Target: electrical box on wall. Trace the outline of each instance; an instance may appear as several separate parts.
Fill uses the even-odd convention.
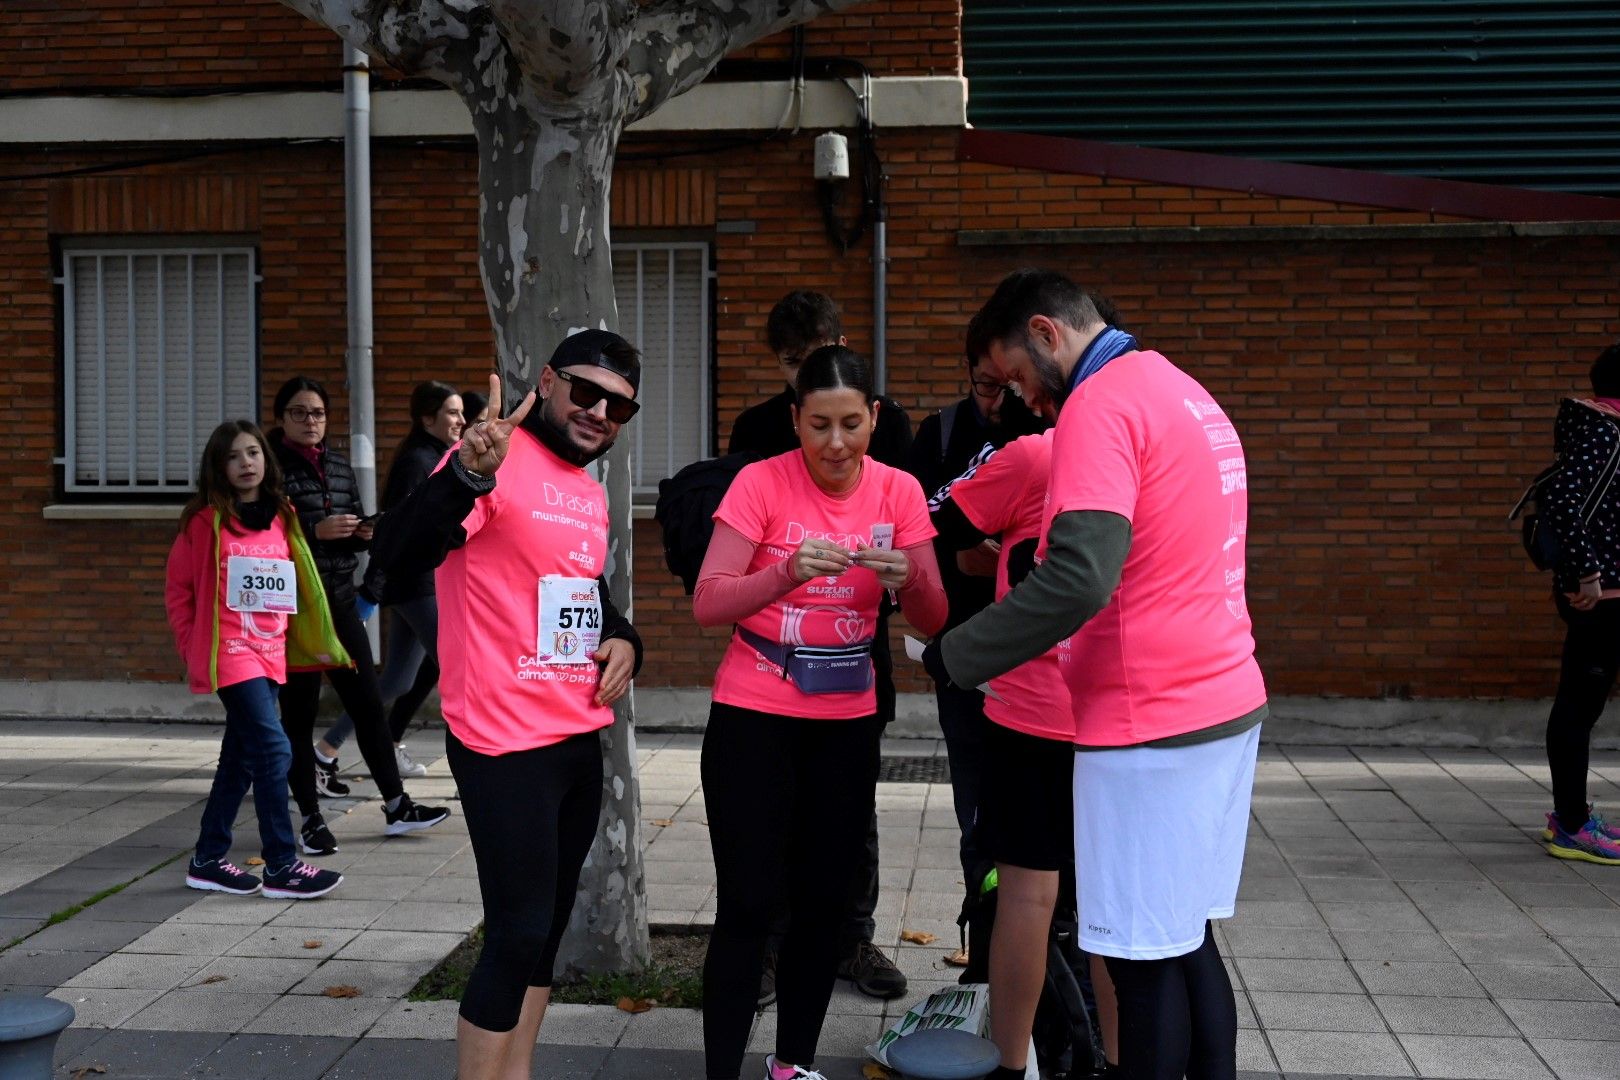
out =
[[[814,146],[814,178],[819,181],[824,180],[847,180],[850,174],[849,167],[848,141],[844,136],[836,132],[826,132],[816,138]]]

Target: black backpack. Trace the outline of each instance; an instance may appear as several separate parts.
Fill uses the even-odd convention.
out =
[[[1048,938],[1045,978],[1032,1029],[1038,1067],[1042,1076],[1065,1080],[1104,1075],[1106,1064],[1086,955],[1079,947],[1072,864],[1062,873],[1058,900]],[[964,934],[969,961],[958,980],[962,983],[988,983],[990,943],[996,915],[998,893],[989,864],[984,864],[971,875],[983,884],[968,894],[957,922]]]
[[[1532,563],[1540,570],[1549,571],[1556,568],[1561,552],[1558,539],[1539,511],[1542,486],[1562,471],[1565,463],[1561,458],[1536,476],[1509,513],[1509,522],[1521,518],[1521,542]],[[1605,498],[1620,468],[1620,441],[1604,466],[1582,506],[1581,517],[1583,523],[1588,524]]]
[[[732,482],[743,467],[762,458],[753,453],[739,452],[692,463],[682,468],[672,477],[661,480],[654,515],[661,528],[665,562],[672,574],[681,579],[686,593],[692,594],[713,533],[713,516]]]

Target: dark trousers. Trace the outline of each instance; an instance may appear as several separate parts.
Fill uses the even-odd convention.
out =
[[[485,917],[485,941],[461,1001],[460,1015],[475,1026],[492,1031],[511,1031],[517,1024],[528,987],[550,987],[558,948],[568,923],[582,867],[596,834],[602,802],[602,754],[599,733],[587,732],[547,746],[500,755],[486,755],[467,748],[451,732],[446,735],[447,758],[462,797],[462,808],[477,866]]]
[[[1560,592],[1554,598],[1566,628],[1559,681],[1546,729],[1546,750],[1552,781],[1555,813],[1564,829],[1572,833],[1583,827],[1588,817],[1587,790],[1591,733],[1604,709],[1620,668],[1620,600],[1601,601],[1590,611],[1576,611]]]
[[[334,668],[325,672],[355,727],[356,741],[372,778],[384,800],[391,801],[404,791],[384,710],[375,665],[366,631],[356,612],[352,593],[335,599],[328,588],[328,597],[336,636],[357,666],[353,668]],[[315,764],[313,734],[319,703],[322,672],[288,672],[288,682],[280,689],[281,721],[291,745],[292,759],[287,781],[301,813],[306,817],[320,811],[314,778]]]
[[[984,694],[976,689],[962,689],[953,685],[936,686],[935,692],[939,721],[946,746],[951,774],[953,805],[960,832],[959,854],[968,895],[976,895],[979,882],[974,879],[987,873],[991,864],[983,845],[974,835],[982,788],[990,722],[984,714]]]
[[[419,707],[436,684],[439,673],[436,658],[438,612],[436,596],[428,595],[384,607],[384,618],[387,623],[385,658],[379,681],[379,695],[385,703],[392,702],[388,715],[388,725],[393,742],[399,743]],[[354,724],[346,712],[336,720],[323,736],[324,741],[336,749],[341,747],[353,732]]]
[[[290,758],[288,740],[277,718],[276,683],[262,677],[220,688],[217,693],[226,710],[226,723],[218,765],[204,810],[195,854],[199,864],[223,858],[232,846],[232,826],[250,786],[253,792],[261,842],[261,855],[267,867],[278,869],[296,861],[295,842],[285,795]]]
[[[861,856],[865,834],[873,814],[882,725],[876,716],[850,720],[815,720],[772,715],[714,703],[705,732],[701,771],[717,880],[717,910],[704,967],[704,1030],[707,1076],[727,1080],[738,1077],[757,1002],[764,948],[774,915],[783,900],[789,908],[789,924],[778,954],[778,1058],[807,1068],[813,1063],[839,960],[835,947],[843,912],[827,899],[844,895]]]
[[[1190,954],[1159,960],[1126,960],[1110,957],[1104,959],[1118,997],[1120,1069],[1129,1080],[1235,1080],[1237,1019],[1231,982],[1216,947],[1212,929],[1207,922],[1204,943]]]

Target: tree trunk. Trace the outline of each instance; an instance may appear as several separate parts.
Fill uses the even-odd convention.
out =
[[[608,223],[612,160],[625,109],[619,101],[601,101],[595,114],[563,113],[516,88],[501,107],[474,118],[480,147],[480,265],[495,331],[505,400],[515,403],[535,384],[550,352],[569,334],[583,328],[617,329]],[[649,958],[647,904],[644,877],[632,699],[628,694],[615,708],[615,721],[602,735],[604,777],[602,822],[583,871],[569,928],[558,955],[557,973],[620,971],[644,967]],[[610,536],[607,575],[610,592],[627,616],[632,616],[629,442],[625,434],[592,468],[608,494]]]
[[[821,14],[853,6],[858,0],[281,0],[405,75],[432,77],[459,92],[472,114],[479,149],[480,267],[497,343],[504,400],[513,406],[537,383],[540,369],[563,338],[583,328],[617,329],[608,222],[611,173],[616,146],[625,125],[700,82],[726,52]],[[625,695],[603,735],[604,803],[601,828],[584,870],[567,934],[558,957],[560,971],[622,971],[645,966],[649,953],[632,697]],[[596,464],[610,510],[609,589],[621,611],[632,613],[629,443],[622,440]]]

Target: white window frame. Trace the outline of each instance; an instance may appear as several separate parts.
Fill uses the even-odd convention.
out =
[[[208,431],[198,431],[195,374],[198,362],[196,329],[195,290],[199,258],[213,260],[218,308],[216,315],[217,364],[219,368],[219,423],[227,419],[226,397],[225,276],[228,257],[245,256],[246,282],[247,361],[250,399],[257,405],[259,367],[257,290],[260,281],[255,248],[237,243],[203,243],[132,245],[106,248],[94,243],[72,242],[63,245],[62,301],[64,414],[63,491],[119,498],[134,495],[183,495],[195,492],[195,470]],[[157,342],[167,341],[163,298],[164,259],[184,258],[187,265],[188,299],[187,365],[188,381],[186,402],[187,450],[183,483],[163,480],[170,465],[164,440],[157,444],[157,482],[139,482],[134,428],[142,421],[135,407],[135,379],[137,367],[134,259],[157,257]],[[92,344],[104,402],[107,359],[106,322],[106,274],[108,265],[122,260],[131,283],[126,289],[128,308],[128,368],[130,376],[130,415],[123,419],[131,431],[128,470],[124,478],[110,477],[107,466],[106,419],[104,406],[98,479],[93,482],[80,481],[77,456],[78,398],[81,376],[76,306],[80,287],[94,288],[99,341]],[[83,283],[75,273],[77,262],[94,257],[97,273],[94,283]],[[163,382],[165,365],[159,356],[156,397],[161,403],[168,400]]]
[[[675,260],[677,252],[696,252],[700,255],[701,275],[698,306],[699,376],[699,399],[702,404],[696,461],[711,457],[714,404],[712,398],[713,349],[710,316],[713,272],[710,267],[711,245],[705,241],[615,241],[611,247],[616,266],[622,258],[636,258],[635,325],[620,321],[620,331],[639,348],[648,338],[648,332],[664,334],[666,343],[664,368],[644,367],[641,375],[644,387],[649,379],[664,379],[667,386],[675,381],[675,367],[676,307],[670,303],[664,327],[648,327],[645,315],[645,288],[651,256],[664,255],[664,273],[671,282],[675,274]],[[634,502],[649,503],[656,498],[659,476],[643,476],[643,428],[634,422],[629,425],[631,437],[632,497]],[[665,458],[674,470],[690,462],[675,460],[673,424],[666,426]]]

